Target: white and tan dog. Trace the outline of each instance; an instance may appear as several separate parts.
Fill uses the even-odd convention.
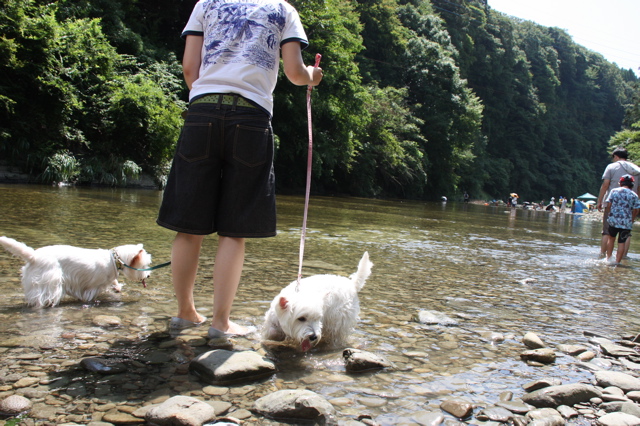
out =
[[[65,245],[46,246],[35,250],[22,243],[8,237],[0,237],[0,243],[5,249],[26,262],[22,269],[22,281],[27,305],[39,308],[56,306],[66,294],[84,302],[93,301],[99,293],[111,286],[119,292],[123,286],[117,281],[121,269],[126,278],[133,281],[144,281],[149,275],[149,271],[138,271],[130,268],[147,269],[151,261],[151,255],[144,250],[142,244],[118,246],[111,250],[101,249],[86,249]],[[125,264],[132,268],[123,267]]]
[[[360,310],[358,295],[370,273],[373,265],[369,260],[368,252],[365,252],[359,263],[357,272],[348,278],[335,275],[316,275],[302,279],[299,284],[296,280],[283,289],[273,300],[270,307],[266,313],[263,328],[263,338],[267,340],[280,341],[292,341],[306,351],[320,343],[330,348],[337,348],[345,345],[356,324]]]

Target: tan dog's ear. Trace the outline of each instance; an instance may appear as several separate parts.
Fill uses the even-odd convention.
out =
[[[279,306],[282,310],[286,310],[288,305],[288,300],[284,297],[280,297],[279,302]]]
[[[145,251],[141,249],[136,256],[135,255],[131,261],[131,266],[135,266],[136,264],[143,265],[141,258],[144,252]]]

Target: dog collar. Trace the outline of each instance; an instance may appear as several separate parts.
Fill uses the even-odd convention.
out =
[[[124,263],[120,258],[115,249],[112,249],[108,251],[110,251],[114,264],[115,270],[116,268],[116,273],[121,270],[123,269]]]

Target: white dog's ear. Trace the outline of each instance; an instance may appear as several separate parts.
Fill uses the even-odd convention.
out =
[[[279,302],[279,306],[282,310],[286,310],[289,302],[288,301],[285,297],[280,297]]]
[[[144,252],[145,251],[141,249],[131,261],[132,262],[130,262],[132,266],[137,264],[140,265],[144,265],[144,261],[142,259]]]

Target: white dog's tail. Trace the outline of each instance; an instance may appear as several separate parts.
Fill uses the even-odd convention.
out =
[[[371,273],[371,269],[373,265],[369,260],[368,252],[365,252],[359,263],[357,272],[351,275],[350,278],[355,285],[358,292],[363,288],[365,283],[367,279]]]
[[[4,237],[0,237],[0,243],[6,250],[10,252],[14,255],[21,258],[26,262],[32,262],[34,258],[35,250],[22,243],[10,238],[2,236]]]

